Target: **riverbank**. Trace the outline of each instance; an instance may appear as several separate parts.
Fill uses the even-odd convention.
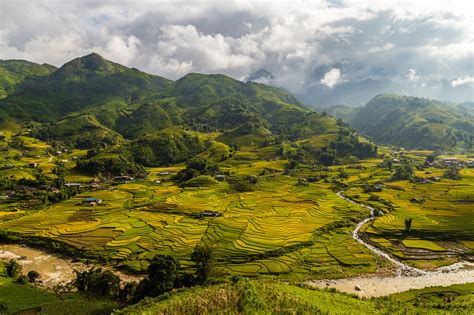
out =
[[[360,228],[375,218],[375,211],[372,207],[358,203],[344,196],[342,191],[336,194],[341,198],[351,203],[364,207],[370,211],[370,216],[357,224],[352,233],[353,238],[377,255],[388,260],[397,267],[397,275],[381,276],[365,276],[335,280],[327,280],[307,281],[306,284],[321,288],[334,288],[343,292],[356,294],[362,297],[373,297],[384,296],[413,289],[419,289],[436,286],[447,286],[457,284],[474,283],[474,264],[467,262],[456,263],[452,265],[439,268],[433,271],[427,271],[409,266],[397,260],[388,254],[368,243],[358,235]]]
[[[79,262],[74,262],[69,259],[65,259],[38,249],[14,244],[0,244],[0,259],[5,260],[16,259],[22,266],[22,273],[26,275],[30,271],[34,270],[41,275],[39,286],[48,288],[52,288],[58,285],[64,285],[75,279],[75,270],[80,271],[88,270],[93,267],[98,267],[110,270],[120,278],[123,283],[129,282],[138,281],[142,278],[137,276],[128,275],[112,269],[110,267],[106,267],[93,264],[87,264]]]

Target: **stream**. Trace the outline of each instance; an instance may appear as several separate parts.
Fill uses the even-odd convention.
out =
[[[369,206],[354,201],[344,196],[342,190],[336,194],[345,201],[358,205],[370,210],[370,216],[358,223],[352,232],[352,237],[375,254],[388,260],[397,267],[397,276],[364,276],[334,280],[327,280],[307,281],[306,283],[312,286],[334,288],[340,291],[357,294],[364,297],[383,296],[412,289],[419,289],[434,286],[447,286],[455,284],[471,283],[474,282],[474,264],[469,262],[459,262],[448,266],[440,267],[432,271],[428,271],[409,266],[394,258],[387,253],[366,242],[359,235],[359,230],[367,223],[375,219],[375,209]]]

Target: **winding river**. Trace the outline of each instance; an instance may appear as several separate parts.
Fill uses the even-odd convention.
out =
[[[358,223],[352,233],[352,237],[371,251],[377,255],[386,259],[392,263],[397,267],[397,276],[370,276],[340,279],[336,280],[328,280],[308,281],[307,284],[319,287],[324,287],[335,288],[340,291],[358,294],[356,295],[367,297],[387,295],[412,289],[419,289],[432,286],[447,286],[455,284],[470,283],[474,283],[474,264],[469,262],[459,262],[448,266],[440,267],[432,271],[428,271],[409,266],[394,258],[387,253],[366,242],[364,239],[359,236],[359,230],[367,223],[375,219],[375,209],[367,205],[356,202],[344,196],[343,192],[341,191],[336,194],[345,201],[355,204],[370,210],[370,216]]]

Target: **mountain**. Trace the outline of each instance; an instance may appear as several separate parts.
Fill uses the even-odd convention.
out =
[[[400,73],[394,77],[394,70],[380,66],[369,67],[359,61],[347,59],[343,59],[338,61],[316,66],[313,70],[309,69],[303,81],[304,83],[296,92],[296,96],[306,104],[318,107],[328,107],[336,105],[344,105],[356,107],[363,106],[378,94],[398,94],[442,100],[459,103],[474,100],[473,86],[469,84],[454,84],[456,78],[448,78],[441,80],[417,77],[411,78],[406,74]]]
[[[0,99],[4,98],[13,93],[16,86],[24,80],[29,77],[40,76],[45,76],[57,69],[53,66],[46,64],[42,64],[42,65],[27,61],[23,60],[0,60]]]
[[[260,69],[250,75],[246,80],[246,81],[251,82],[261,82],[259,83],[271,82],[275,79],[274,75],[270,72],[264,69]]]
[[[42,76],[29,77],[18,84],[13,92],[0,102],[0,121],[5,125],[7,121],[14,121],[19,124],[35,124],[34,132],[39,138],[66,141],[82,147],[92,147],[101,141],[104,145],[122,144],[128,139],[133,139],[166,129],[178,127],[202,132],[217,131],[222,133],[221,138],[238,143],[240,138],[253,134],[251,143],[259,143],[291,130],[291,137],[300,137],[298,127],[306,133],[316,134],[338,129],[332,117],[324,117],[307,108],[287,91],[255,82],[242,82],[224,75],[191,73],[175,81],[152,75],[108,61],[94,53],[83,57],[77,58]],[[320,126],[309,126],[316,123]]]
[[[88,108],[96,108],[108,104],[108,109],[112,106],[119,107],[125,103],[129,103],[146,96],[157,93],[172,82],[160,77],[147,74],[135,69],[131,69],[106,60],[94,53],[84,57],[75,59],[67,63],[58,69],[45,76],[31,77],[19,84],[13,93],[0,102],[0,109],[7,113],[10,117],[22,121],[34,120],[39,121],[54,121],[69,113]]]
[[[466,111],[465,107],[422,98],[389,94],[376,96],[364,106],[355,110],[350,121],[350,125],[363,134],[380,144],[395,145],[411,148],[442,149],[451,149],[457,147],[472,148],[474,141],[474,116]]]
[[[87,159],[76,165],[81,170],[102,173],[142,173],[144,166],[167,165],[184,162],[197,155],[220,161],[228,158],[239,149],[254,153],[262,148],[262,157],[267,159],[297,155],[299,159],[311,161],[322,159],[327,166],[347,156],[360,157],[373,156],[377,149],[370,143],[360,141],[357,135],[334,117],[318,113],[308,108],[288,92],[279,88],[254,82],[243,82],[224,75],[190,73],[175,81],[152,75],[111,62],[95,53],[73,60],[44,76],[29,77],[18,84],[14,91],[0,102],[0,129],[28,126],[31,130],[30,135],[43,140],[59,142],[69,147],[90,149]]]
[[[354,107],[361,106],[367,103],[370,99],[379,94],[392,93],[399,93],[405,90],[388,80],[373,79],[369,78],[367,79],[350,81],[340,83],[332,87],[329,87],[321,83],[317,83],[307,88],[302,92],[297,95],[304,103],[328,107],[341,104]]]
[[[328,114],[335,117],[346,121],[350,121],[354,112],[357,108],[351,106],[345,105],[336,105],[332,106],[326,107],[321,107],[317,108],[318,111],[327,113]]]

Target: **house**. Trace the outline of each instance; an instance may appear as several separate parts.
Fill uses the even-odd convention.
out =
[[[161,182],[161,180],[155,180],[154,183],[156,184],[160,184]]]
[[[59,162],[63,163],[67,163],[70,161],[66,159],[64,159]]]
[[[39,164],[40,163],[34,162],[30,162],[29,165],[30,168],[37,168]]]
[[[90,184],[90,187],[93,188],[99,188],[99,184],[94,182]]]
[[[222,216],[222,212],[209,210],[206,210],[202,212],[202,216],[207,217],[218,217]]]
[[[214,177],[219,181],[224,181],[225,179],[225,175],[219,174]]]
[[[69,188],[70,187],[75,187],[79,188],[83,186],[81,185],[83,184],[77,183],[71,182],[73,183],[66,183],[63,185]]]
[[[459,163],[459,159],[455,158],[443,158],[442,161],[445,165],[454,165]]]
[[[374,188],[378,191],[382,191],[380,190],[385,187],[385,184],[381,182],[378,182],[374,184]]]
[[[474,168],[474,160],[470,160],[466,161],[466,167],[470,168]]]
[[[9,198],[9,196],[7,195],[0,195],[0,200],[4,200]]]
[[[165,176],[169,175],[173,173],[176,173],[176,170],[164,170],[160,172],[159,175],[161,175]]]
[[[93,197],[86,197],[88,198],[84,198],[81,202],[81,204],[86,204],[90,206],[95,206],[101,203],[102,201],[102,199],[100,199]]]
[[[130,176],[117,176],[113,178],[113,181],[116,182],[123,182],[127,183],[128,181],[132,181],[134,178]]]

